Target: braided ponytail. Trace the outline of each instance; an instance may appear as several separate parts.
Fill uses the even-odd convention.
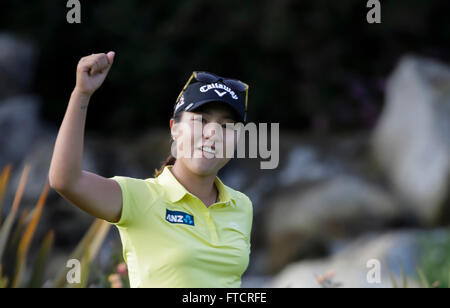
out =
[[[165,161],[163,161],[161,166],[159,169],[155,169],[154,176],[155,178],[161,174],[166,166],[170,165],[174,165],[176,160],[176,157],[175,157],[170,153],[168,157],[167,157]],[[182,115],[185,112],[183,111],[181,112],[179,112],[173,116],[174,122],[176,123],[180,122]]]
[[[161,169],[155,169],[154,177],[156,178],[156,177],[160,175],[166,166],[170,165],[174,165],[176,158],[170,154],[169,155],[166,159],[162,164],[160,168]]]

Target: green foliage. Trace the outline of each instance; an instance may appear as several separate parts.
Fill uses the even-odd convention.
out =
[[[420,238],[421,246],[421,259],[420,259],[424,274],[429,278],[429,281],[439,281],[439,287],[450,287],[450,236],[444,232],[438,236],[427,236],[425,235]]]
[[[30,212],[23,210],[18,221],[16,218],[19,213],[19,207],[29,174],[30,167],[27,163],[24,168],[14,200],[11,209],[4,222],[0,221],[0,288],[11,287],[43,287],[45,283],[44,279],[45,275],[45,271],[54,239],[54,233],[51,229],[41,242],[39,251],[30,271],[31,275],[28,282],[24,280],[24,274],[27,270],[27,261],[30,246],[36,232],[36,229],[43,211],[50,187],[47,180],[35,208]],[[79,284],[68,285],[66,278],[67,268],[63,265],[60,272],[52,282],[52,287],[84,287],[88,286],[89,278],[89,269],[103,242],[110,228],[110,224],[101,219],[96,219],[69,258],[81,259],[81,280]],[[7,165],[0,175],[0,209],[2,203],[9,177],[10,177],[11,165]]]
[[[38,256],[33,267],[32,275],[28,287],[33,288],[37,288],[43,286],[44,276],[45,270],[50,253],[53,244],[54,238],[54,231],[50,230],[47,234],[42,242],[40,249],[38,253]]]
[[[416,266],[417,278],[422,288],[450,288],[450,235],[446,232],[439,233],[441,234],[436,233],[432,235],[426,234],[419,236],[419,244],[420,250],[419,265]],[[400,261],[402,285],[400,287],[389,268],[388,267],[388,272],[393,288],[408,288],[408,284],[403,265]]]
[[[426,277],[425,273],[423,271],[419,266],[417,269],[417,270],[420,280],[421,284],[423,288],[430,288],[430,284],[427,278]]]

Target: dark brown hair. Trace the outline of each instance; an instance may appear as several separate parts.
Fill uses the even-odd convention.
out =
[[[159,169],[155,169],[154,176],[155,178],[160,175],[166,166],[175,164],[176,159],[170,152],[169,155],[166,159],[167,160],[163,161],[161,166]],[[181,119],[182,115],[184,111],[176,114],[171,118],[173,118],[175,123],[179,123]]]

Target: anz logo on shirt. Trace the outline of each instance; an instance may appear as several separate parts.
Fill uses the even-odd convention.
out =
[[[187,213],[179,211],[172,211],[168,209],[166,209],[166,221],[173,223],[187,224],[188,225],[194,226],[194,217],[191,215]]]

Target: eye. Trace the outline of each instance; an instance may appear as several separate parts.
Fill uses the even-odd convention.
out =
[[[222,128],[224,129],[228,129],[232,130],[233,128],[233,123],[229,122],[222,124]]]

